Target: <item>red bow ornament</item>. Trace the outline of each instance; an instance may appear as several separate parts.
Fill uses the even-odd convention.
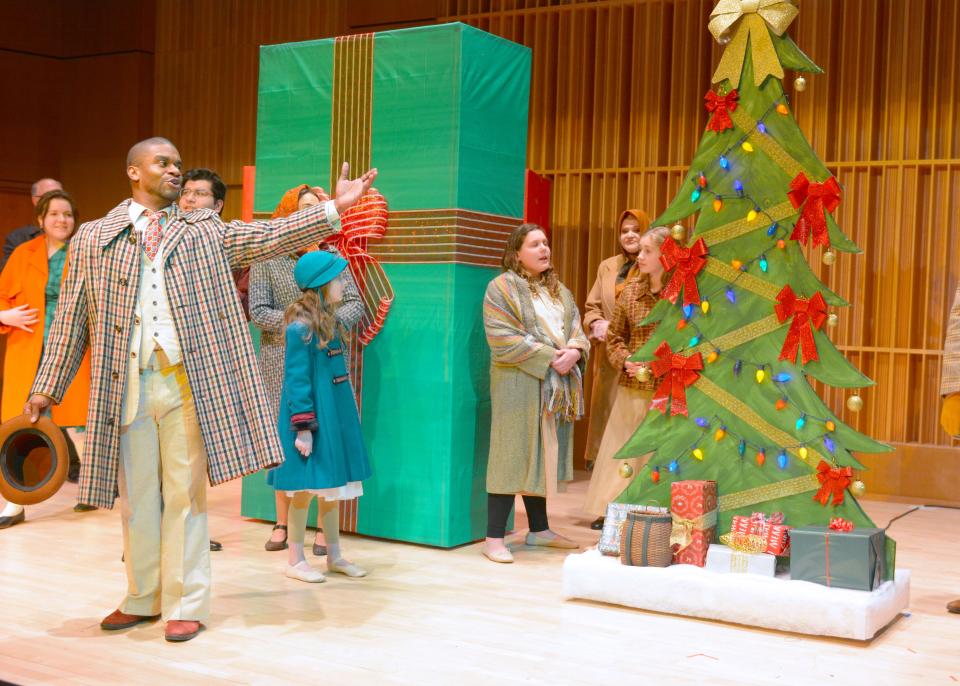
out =
[[[701,237],[690,248],[681,247],[672,237],[667,237],[661,247],[660,261],[666,271],[674,270],[671,279],[662,292],[662,297],[675,304],[682,288],[684,305],[701,303],[696,279],[696,275],[705,267],[708,250],[705,242]]]
[[[827,317],[825,298],[818,291],[808,300],[798,298],[788,283],[778,294],[775,309],[778,320],[782,323],[788,319],[793,318],[780,354],[779,359],[794,362],[799,348],[802,353],[802,363],[806,364],[819,359],[813,331],[821,329]]]
[[[688,415],[686,395],[685,389],[700,378],[699,370],[703,369],[702,357],[700,353],[689,356],[685,356],[673,352],[669,344],[665,341],[654,351],[658,359],[652,362],[651,367],[654,374],[659,377],[665,377],[656,391],[650,405],[665,415],[668,401],[670,401],[670,415]]]
[[[834,531],[847,533],[853,531],[855,527],[854,522],[838,517],[830,519],[829,529]]]
[[[832,467],[822,459],[817,466],[817,478],[821,485],[819,491],[814,495],[813,499],[819,502],[823,506],[827,505],[832,496],[834,506],[842,504],[844,500],[844,492],[851,482],[853,474],[852,467]]]
[[[346,210],[340,215],[342,230],[328,240],[349,263],[350,270],[361,293],[364,306],[364,313],[361,319],[358,338],[365,346],[381,331],[394,297],[394,291],[379,262],[367,252],[367,240],[383,238],[387,229],[388,211],[386,200],[375,188],[371,188],[357,204]]]
[[[835,178],[831,177],[822,183],[811,183],[804,173],[800,172],[791,183],[788,196],[793,206],[802,210],[790,237],[805,245],[812,233],[812,245],[829,247],[830,243],[826,221],[825,212],[832,212],[839,206],[841,189]]]
[[[727,129],[733,128],[733,123],[729,113],[733,111],[737,108],[738,100],[738,93],[735,88],[725,95],[721,96],[715,90],[710,90],[705,96],[705,107],[712,115],[707,125],[707,129],[720,133]]]

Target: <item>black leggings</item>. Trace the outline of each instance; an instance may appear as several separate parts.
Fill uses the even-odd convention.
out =
[[[488,493],[488,521],[487,538],[504,538],[506,531],[506,524],[514,505],[515,494],[498,494]],[[549,529],[545,497],[522,495],[528,519],[530,531],[536,533]]]

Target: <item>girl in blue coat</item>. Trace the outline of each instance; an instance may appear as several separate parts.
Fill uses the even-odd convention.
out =
[[[341,298],[343,287],[340,274],[348,264],[344,259],[324,251],[306,253],[299,259],[294,270],[295,282],[305,292],[285,312],[285,365],[278,426],[285,462],[268,473],[267,483],[291,496],[288,525],[288,577],[314,583],[325,581],[324,575],[306,562],[303,547],[308,508],[312,496],[317,495],[322,527],[326,537],[328,571],[355,577],[366,576],[366,571],[342,558],[339,537],[339,501],[362,496],[362,481],[370,476],[371,472],[361,433],[359,417],[343,355],[344,346],[333,308]]]

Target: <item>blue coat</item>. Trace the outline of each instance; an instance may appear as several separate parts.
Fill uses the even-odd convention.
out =
[[[342,341],[337,336],[323,350],[317,347],[315,335],[302,323],[294,322],[287,326],[283,386],[281,393],[278,432],[286,461],[268,473],[267,482],[278,490],[292,491],[336,488],[369,478],[371,474],[367,453],[362,438],[357,408],[344,361]],[[294,445],[298,428],[309,428],[313,436],[313,452],[305,459]]]

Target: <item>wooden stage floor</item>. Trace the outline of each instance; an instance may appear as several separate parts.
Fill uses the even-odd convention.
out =
[[[97,622],[116,607],[125,586],[117,511],[72,512],[76,486],[68,484],[53,500],[27,510],[27,523],[0,532],[0,680],[20,684],[333,684],[553,684],[615,685],[630,684],[854,684],[864,686],[960,683],[960,615],[947,614],[944,603],[960,595],[960,510],[924,509],[896,522],[889,531],[898,541],[898,564],[913,570],[911,610],[869,644],[799,636],[561,599],[562,551],[518,549],[514,565],[494,565],[480,556],[477,544],[449,551],[350,536],[344,540],[347,555],[372,571],[368,578],[356,580],[336,576],[317,586],[284,578],[285,552],[267,553],[262,549],[271,525],[239,518],[239,482],[209,490],[211,535],[224,543],[224,550],[213,554],[213,613],[206,631],[188,644],[165,643],[159,623],[116,633],[101,632]],[[585,473],[551,506],[552,526],[588,546],[597,539],[577,510],[586,488]],[[864,506],[881,526],[909,504],[867,500]],[[521,513],[517,530],[526,525]]]

